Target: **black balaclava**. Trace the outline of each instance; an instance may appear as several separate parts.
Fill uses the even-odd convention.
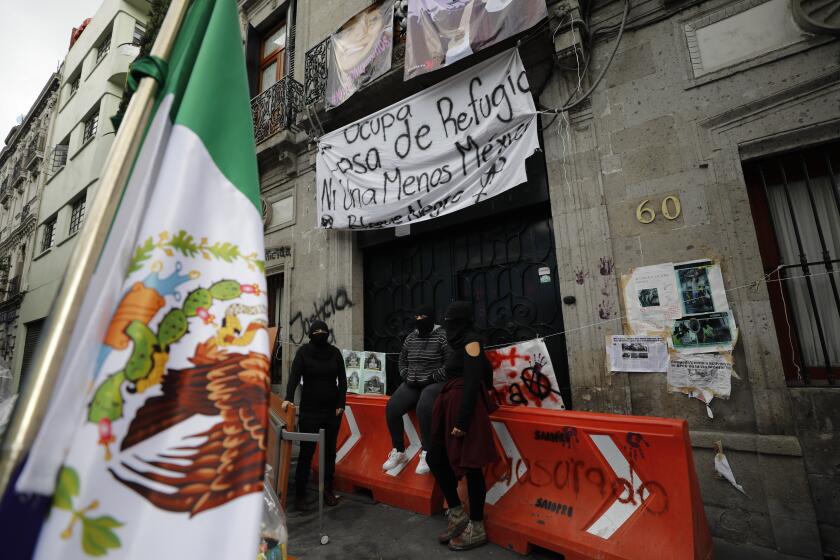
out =
[[[420,316],[425,316],[425,318],[420,320],[415,320],[416,327],[420,335],[424,337],[428,336],[434,328],[434,311],[432,307],[428,305],[422,305],[415,311],[415,317]]]
[[[456,349],[462,349],[466,343],[465,336],[468,332],[474,331],[473,320],[473,312],[471,304],[465,301],[455,301],[448,306],[444,320],[444,325],[446,332],[447,340],[451,348]]]
[[[328,347],[329,333],[329,329],[324,321],[315,321],[310,325],[309,334],[311,344],[320,351],[324,350]],[[324,334],[313,334],[319,330],[324,331]]]

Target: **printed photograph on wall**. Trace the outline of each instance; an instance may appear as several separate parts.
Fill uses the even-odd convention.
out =
[[[364,373],[363,394],[385,395],[386,391],[386,387],[384,377],[384,373],[380,371],[376,371],[366,370]]]
[[[689,266],[684,268],[675,265],[675,270],[678,282],[678,287],[685,316],[702,313],[709,313],[715,311],[711,287],[707,271],[709,267],[701,266]]]
[[[347,379],[347,392],[359,394],[361,386],[361,365],[363,356],[361,355],[364,353],[351,350],[342,350],[342,354],[344,358],[345,368]]]
[[[366,355],[364,368],[367,370],[382,371],[382,365],[384,361],[378,353],[368,352]]]
[[[734,341],[733,324],[729,312],[720,312],[691,316],[687,316],[675,321],[672,333],[672,344],[678,350],[698,350],[711,352],[720,350],[731,349]]]
[[[656,307],[660,306],[658,288],[639,289],[638,296],[640,306],[644,308],[651,307]]]

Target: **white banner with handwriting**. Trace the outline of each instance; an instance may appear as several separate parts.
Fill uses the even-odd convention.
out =
[[[420,222],[457,211],[502,193],[526,181],[525,159],[538,149],[537,114],[524,68],[518,53],[514,48],[369,116],[320,137],[316,162],[318,226],[327,229],[379,229]]]

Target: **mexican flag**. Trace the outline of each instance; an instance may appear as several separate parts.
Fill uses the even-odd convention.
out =
[[[268,394],[270,388],[262,226],[255,149],[243,52],[235,4],[232,0],[194,0],[182,23],[155,106],[120,206],[86,295],[45,421],[15,487],[19,494],[52,495],[52,507],[40,533],[35,557],[49,560],[94,557],[151,559],[176,558],[255,558],[259,542]]]

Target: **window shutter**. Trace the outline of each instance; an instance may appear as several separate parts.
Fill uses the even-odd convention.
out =
[[[23,354],[23,358],[21,370],[21,381],[27,377],[32,366],[36,353],[45,321],[43,318],[26,324],[27,328]]]

